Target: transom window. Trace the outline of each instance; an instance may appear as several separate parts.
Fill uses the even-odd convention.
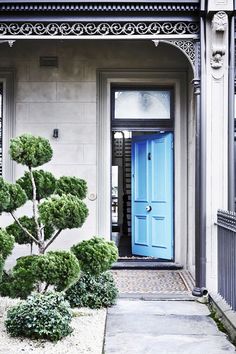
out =
[[[150,87],[112,87],[112,100],[111,104],[112,108],[112,112],[113,126],[140,126],[140,124],[147,126],[173,126],[173,89],[168,87],[157,88],[148,86]]]

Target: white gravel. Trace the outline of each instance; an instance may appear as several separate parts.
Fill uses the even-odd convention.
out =
[[[93,310],[85,308],[73,309],[74,315],[72,322],[73,333],[70,335],[55,343],[47,341],[39,341],[22,338],[14,338],[9,336],[6,331],[4,324],[6,313],[8,308],[17,304],[18,300],[0,297],[0,354],[17,354],[21,353],[50,354],[56,353],[61,354],[69,353],[74,354],[82,354],[86,353],[95,354],[101,354],[102,352],[104,336],[106,315],[106,309],[97,310]]]

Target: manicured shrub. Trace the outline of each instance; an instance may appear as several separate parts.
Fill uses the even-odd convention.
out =
[[[82,200],[86,197],[87,189],[87,184],[85,180],[76,177],[72,177],[64,176],[57,180],[56,189],[56,193],[60,195],[65,194],[71,194],[76,196],[80,199]]]
[[[74,245],[71,249],[79,261],[82,271],[97,275],[111,268],[112,264],[117,260],[118,256],[118,249],[113,241],[109,242],[104,239],[100,237],[95,236],[89,240],[82,241],[80,244]]]
[[[14,241],[15,241],[13,236],[4,230],[2,229],[0,229],[0,255],[5,259],[10,255],[13,249],[14,245]]]
[[[61,291],[65,289],[79,278],[80,268],[79,263],[73,253],[66,251],[52,251],[42,255],[38,256],[36,261],[35,268],[35,275],[38,280],[46,284],[46,288],[50,285],[54,285],[57,291]]]
[[[2,280],[0,284],[0,292],[1,296],[7,296],[13,298],[20,298],[25,299],[31,292],[35,290],[37,282],[34,271],[33,263],[37,257],[36,255],[27,256],[23,257],[17,259],[17,262],[10,273],[4,272],[3,275]]]
[[[32,244],[33,241],[28,235],[19,225],[16,221],[14,223],[6,227],[6,231],[14,236],[15,240],[18,244]],[[24,216],[18,219],[21,225],[26,229],[33,235],[36,237],[37,233],[37,230],[35,221],[33,217],[30,218],[26,216]],[[53,234],[54,230],[54,228],[50,225],[45,225],[44,230],[44,239],[47,240],[51,238]]]
[[[39,201],[44,198],[48,197],[55,192],[56,184],[56,179],[52,174],[52,173],[42,170],[34,170],[33,173],[34,178],[36,187],[36,199]],[[23,177],[22,177],[15,182],[20,185],[25,192],[29,200],[33,200],[33,191],[30,174],[29,172],[25,172]]]
[[[10,196],[9,192],[8,183],[4,181],[2,177],[0,177],[0,213],[1,213],[8,207],[10,200]]]
[[[9,273],[7,273],[4,269],[2,273],[2,278],[0,282],[0,295],[3,297],[9,297],[13,298],[17,297],[12,292],[12,284],[13,278],[11,272]]]
[[[6,276],[4,280],[0,285],[0,293],[4,296],[25,298],[38,288],[39,284],[41,284],[42,291],[46,291],[50,285],[60,292],[67,288],[79,278],[80,268],[79,263],[73,253],[66,251],[52,251],[42,255],[34,255],[22,257],[18,259],[16,264],[13,268],[12,273]]]
[[[12,212],[26,203],[27,199],[26,193],[24,191],[21,187],[21,186],[17,184],[13,184],[7,183],[10,199],[8,204],[4,209],[5,212]]]
[[[53,153],[52,149],[48,140],[44,138],[38,136],[34,136],[30,134],[24,134],[11,140],[10,147],[10,154],[12,159],[18,163],[25,165],[29,167],[37,167],[42,165],[50,161],[52,157]]]
[[[114,304],[115,304],[118,293],[112,274],[109,272],[105,272],[101,274],[96,276],[88,273],[83,273],[78,282],[74,284],[68,289],[67,289],[65,297],[69,302],[72,307],[87,307],[95,309],[112,306]]]
[[[74,228],[78,228],[82,226],[88,214],[88,209],[85,203],[75,196],[71,195],[63,195],[59,197],[56,196],[44,201],[39,207],[40,218],[43,223],[52,225],[58,229]]]
[[[7,313],[7,318],[5,322],[7,331],[12,337],[20,336],[37,339],[44,339],[52,341],[56,341],[66,336],[72,332],[70,325],[72,317],[71,311],[68,302],[64,300],[63,294],[52,292],[45,294],[34,294],[28,297],[27,300],[9,309]]]
[[[5,231],[0,229],[0,282],[2,278],[3,269],[4,267],[4,263],[6,259],[11,253],[14,247],[14,241],[15,241],[13,236]]]
[[[35,271],[36,263],[38,256],[36,255],[32,255],[28,256],[25,256],[17,259],[17,262],[12,271],[12,275],[9,279],[9,283],[10,283],[8,287],[10,291],[9,297],[15,297],[19,297],[25,299],[30,293],[36,289],[38,279],[37,279]]]

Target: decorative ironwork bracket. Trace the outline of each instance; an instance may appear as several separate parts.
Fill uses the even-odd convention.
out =
[[[167,40],[165,39],[163,40],[153,40],[155,46],[158,46],[159,42],[162,42],[167,43],[181,50],[188,59],[192,67],[194,75],[195,80],[198,80],[200,77],[200,42],[196,40],[192,39],[171,39]]]

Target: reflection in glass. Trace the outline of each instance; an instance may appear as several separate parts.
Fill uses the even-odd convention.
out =
[[[115,113],[114,117],[117,119],[170,119],[170,90],[157,91],[139,90],[126,90],[122,91],[120,90],[115,92]]]

